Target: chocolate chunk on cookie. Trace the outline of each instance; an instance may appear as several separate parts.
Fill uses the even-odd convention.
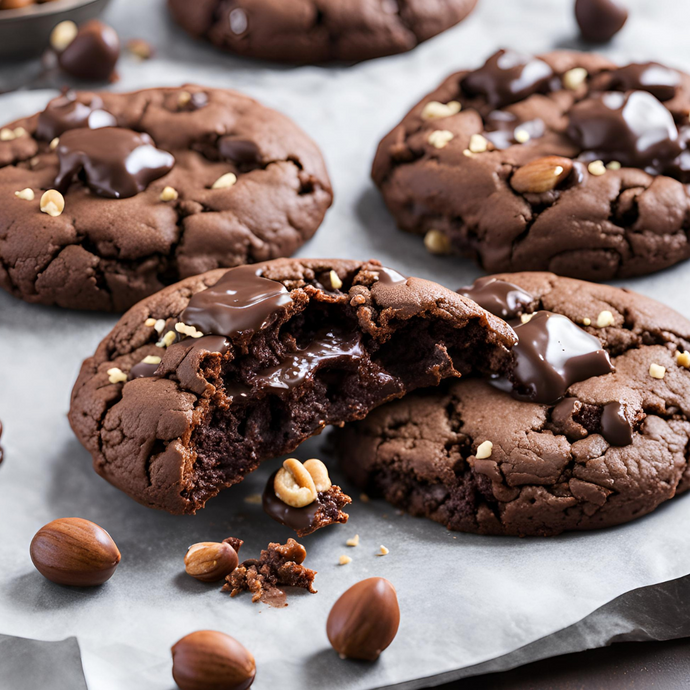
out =
[[[467,299],[432,282],[404,276],[373,261],[282,259],[189,278],[144,300],[126,313],[89,359],[85,360],[72,394],[70,422],[81,442],[92,454],[96,472],[140,502],[175,513],[194,513],[219,491],[240,481],[264,460],[292,451],[305,439],[328,426],[362,418],[373,408],[419,387],[435,386],[443,379],[473,372],[503,372],[515,334],[506,324]]]
[[[380,144],[373,166],[373,177],[401,229],[423,235],[429,252],[470,256],[487,271],[546,270],[562,275],[597,281],[640,275],[663,269],[690,257],[687,184],[690,180],[690,75],[655,63],[633,64],[621,68],[597,55],[574,52],[555,52],[535,57],[501,49],[477,70],[454,73],[435,91],[418,103]]]
[[[195,37],[207,39],[221,48],[244,56],[296,63],[317,63],[333,61],[359,61],[411,50],[418,44],[461,22],[475,7],[477,0],[443,0],[431,3],[426,0],[240,0],[230,3],[219,0],[167,0],[174,20]]]
[[[454,530],[486,534],[527,535],[554,535],[566,530],[586,530],[624,523],[649,512],[690,487],[687,450],[690,439],[690,322],[669,308],[631,291],[540,273],[517,273],[485,278],[484,283],[462,290],[512,319],[520,342],[514,347],[514,363],[504,378],[452,380],[435,389],[418,392],[373,411],[368,417],[333,433],[333,443],[346,473],[371,496],[377,494],[414,515],[428,517]],[[572,325],[552,327],[556,316]]]
[[[0,128],[0,287],[26,301],[80,309],[123,311],[143,298],[180,279],[213,270],[290,255],[315,233],[332,201],[331,186],[322,156],[308,136],[286,117],[237,92],[193,86],[158,88],[128,94],[70,92],[51,101],[43,112]]]

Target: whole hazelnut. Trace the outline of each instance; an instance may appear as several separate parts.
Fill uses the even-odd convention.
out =
[[[63,71],[80,79],[96,81],[103,81],[112,77],[120,54],[120,43],[118,35],[113,28],[96,19],[92,19],[80,26],[75,37],[58,55],[58,63]]]
[[[388,580],[378,577],[372,577],[359,582],[346,591],[336,602],[330,612],[327,622],[327,633],[330,643],[342,658],[348,658],[375,661],[379,656],[391,643],[396,636],[400,620],[400,612],[395,588]]]
[[[245,690],[251,686],[255,677],[256,670],[254,657],[245,647],[229,635],[215,631],[205,630],[191,633],[178,641],[172,648],[173,667],[172,671],[173,677],[180,690]]]
[[[103,584],[112,576],[121,559],[121,555],[115,543],[108,533],[96,524],[87,520],[78,518],[63,518],[52,521],[40,529],[33,538],[30,547],[30,556],[35,567],[44,577],[58,584],[73,586],[95,586]]]
[[[184,560],[186,573],[203,582],[215,582],[224,578],[237,568],[239,561],[237,552],[230,544],[225,542],[203,542],[192,545],[188,550]]]

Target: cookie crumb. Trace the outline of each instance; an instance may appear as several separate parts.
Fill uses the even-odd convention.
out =
[[[163,319],[157,319],[153,325],[155,330],[157,331],[159,335],[162,334],[163,331],[165,327],[165,320]]]
[[[590,326],[591,324],[591,319],[588,317],[584,317],[582,323],[586,326]]]
[[[170,186],[166,186],[162,191],[160,197],[160,201],[172,201],[177,200],[179,196],[178,192],[174,188]]]
[[[65,201],[63,195],[56,190],[52,189],[45,192],[42,196],[40,202],[40,211],[52,217],[57,217],[61,215],[65,206]]]
[[[489,142],[486,138],[479,134],[473,134],[470,138],[469,147],[470,152],[475,153],[482,153],[487,151]]]
[[[51,141],[49,145],[50,150],[54,150],[58,147],[59,143],[59,137],[54,137]]]
[[[450,141],[454,138],[454,134],[448,130],[435,130],[429,135],[428,139],[428,143],[438,149],[441,149],[446,147]]]
[[[598,314],[596,326],[599,328],[604,328],[610,326],[614,324],[614,318],[612,312],[608,310],[603,310]]]
[[[262,498],[261,494],[251,494],[245,497],[244,500],[245,503],[255,505],[262,505]]]
[[[677,364],[686,368],[690,368],[690,352],[685,351],[683,352],[676,352],[676,358]]]
[[[426,234],[424,238],[424,244],[429,253],[437,255],[447,255],[450,253],[451,247],[450,241],[447,236],[438,230],[434,229],[430,229]]]
[[[596,176],[600,176],[606,174],[606,168],[602,160],[597,160],[590,163],[587,168],[590,174]]]
[[[515,140],[519,143],[525,143],[529,141],[531,137],[528,131],[521,128],[519,128],[514,131],[514,136]]]
[[[656,379],[663,379],[665,375],[666,368],[662,366],[655,363],[650,364],[649,372],[650,376]]]
[[[17,198],[30,201],[34,200],[35,196],[34,191],[30,188],[26,188],[19,191],[15,191],[14,194]]]
[[[342,281],[335,270],[331,270],[329,274],[330,281],[331,283],[331,287],[335,290],[339,290],[343,285]]]
[[[357,534],[352,538],[351,538],[346,541],[346,545],[350,547],[356,547],[359,545],[359,541],[360,539],[358,534]]]
[[[492,453],[493,445],[492,441],[485,441],[478,446],[475,456],[478,459],[485,459],[490,457]]]
[[[136,57],[142,60],[148,60],[153,56],[154,50],[150,43],[144,39],[137,38],[131,39],[127,42],[127,50]]]
[[[375,555],[380,556],[384,556],[389,554],[389,548],[388,550],[385,546],[381,545],[380,548],[379,552]]]
[[[127,375],[120,369],[116,367],[107,370],[108,377],[111,384],[114,384],[127,381]]]
[[[563,85],[570,90],[576,90],[584,84],[588,76],[587,70],[581,67],[577,67],[569,70],[563,75]]]
[[[451,101],[446,104],[436,101],[429,101],[424,107],[421,114],[422,119],[427,120],[445,118],[456,114],[461,111],[461,103],[457,101]]]
[[[341,555],[339,559],[339,564],[342,565],[346,565],[352,562],[352,558],[346,555]]]
[[[215,190],[218,189],[226,189],[234,186],[237,181],[237,177],[234,173],[230,172],[223,175],[214,182],[211,188]]]

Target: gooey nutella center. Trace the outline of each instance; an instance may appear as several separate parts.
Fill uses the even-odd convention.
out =
[[[145,190],[150,183],[164,176],[174,167],[175,159],[171,154],[156,148],[150,135],[112,126],[99,129],[78,128],[65,132],[60,138],[57,150],[60,165],[54,186],[64,194],[73,182],[79,179],[98,196],[117,199],[131,197]]]
[[[112,127],[117,126],[117,120],[113,115],[105,110],[101,99],[97,95],[92,96],[88,104],[76,99],[73,93],[68,93],[52,101],[43,112],[39,114],[36,137],[46,141],[51,141],[55,138],[72,129],[85,128],[96,129],[104,127]]]

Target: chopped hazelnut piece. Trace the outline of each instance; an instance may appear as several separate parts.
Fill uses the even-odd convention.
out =
[[[389,554],[389,551],[385,546],[381,545],[380,548],[379,553],[378,551],[377,556],[384,556]]]
[[[424,107],[421,114],[422,119],[427,120],[445,118],[457,114],[461,109],[461,104],[457,101],[451,101],[446,104],[441,103],[437,101],[429,101]]]
[[[214,189],[225,189],[234,186],[237,181],[237,178],[235,174],[230,172],[223,175],[214,182],[211,188]]]
[[[194,326],[188,325],[181,322],[175,323],[175,329],[177,332],[192,338],[199,338],[203,336],[202,332],[197,330]]]
[[[51,189],[45,192],[42,196],[40,202],[40,209],[42,212],[54,217],[60,216],[64,210],[65,202],[63,195],[56,190]]]
[[[454,134],[448,130],[435,130],[429,135],[428,139],[428,143],[438,149],[441,149],[446,147],[450,141],[454,138]]]
[[[50,35],[50,45],[55,51],[60,52],[64,51],[71,42],[76,38],[78,31],[77,25],[72,21],[67,20],[59,23],[55,26]]]
[[[14,194],[17,198],[30,201],[34,200],[35,196],[34,191],[30,188],[26,188],[19,191],[15,191]]]
[[[352,562],[352,558],[346,555],[341,555],[339,559],[339,564],[342,565],[346,565]]]
[[[492,453],[493,445],[492,441],[485,441],[478,446],[475,456],[478,459],[485,459],[490,457]]]
[[[359,545],[359,535],[357,534],[352,538],[351,538],[346,541],[346,545],[351,547],[355,547]]]
[[[686,368],[690,368],[690,352],[687,351],[683,352],[676,352],[676,360],[677,364]]]
[[[179,196],[178,192],[174,188],[170,186],[166,186],[162,191],[160,197],[160,201],[172,201],[177,200]]]
[[[160,364],[161,360],[161,357],[152,355],[147,355],[142,361],[142,363],[149,364]]]
[[[464,149],[463,151],[463,155],[464,155],[467,157],[474,157],[475,154],[471,151],[468,149]]]
[[[563,85],[570,90],[577,90],[586,80],[588,76],[587,70],[581,67],[576,67],[566,72],[563,77]]]
[[[108,370],[107,371],[108,376],[110,384],[114,384],[127,381],[127,375],[120,369],[115,367]]]
[[[49,146],[51,150],[55,150],[59,144],[59,137],[56,137],[51,140]]]
[[[655,363],[650,364],[649,372],[650,376],[656,379],[664,379],[666,369],[662,366]]]
[[[591,324],[591,319],[588,317],[584,317],[582,323],[586,326],[590,326]]]
[[[341,288],[343,284],[342,281],[335,270],[331,270],[329,274],[330,281],[331,283],[331,287],[336,290]]]
[[[535,313],[530,313],[528,314],[522,314],[520,317],[521,323],[523,324],[527,323],[533,318],[534,314]]]
[[[598,314],[596,326],[599,328],[604,328],[610,326],[614,324],[614,318],[612,312],[608,310],[603,310]]]
[[[620,170],[622,166],[620,162],[616,161],[610,161],[606,166],[606,168],[613,171]]]
[[[156,323],[156,319],[152,318],[148,318],[144,323],[145,326],[150,327],[154,327]]]
[[[156,343],[156,347],[166,348],[173,344],[176,338],[176,335],[174,331],[168,331],[161,339],[160,341]]]
[[[451,248],[451,244],[449,238],[443,233],[435,229],[431,229],[426,234],[424,238],[424,244],[429,253],[439,255],[446,255],[450,254]]]
[[[606,170],[605,164],[601,160],[597,160],[589,163],[588,168],[589,173],[595,176],[601,176],[605,174]]]
[[[470,138],[469,147],[468,145],[469,150],[473,153],[481,153],[487,151],[489,142],[486,138],[479,134],[473,134]]]
[[[13,130],[14,138],[20,138],[26,135],[26,130],[22,127],[18,127]]]
[[[127,43],[127,48],[130,53],[142,60],[147,60],[151,58],[154,52],[150,43],[143,39],[130,39]]]
[[[188,105],[191,101],[192,97],[190,93],[186,91],[182,91],[178,97],[178,107],[182,108]]]
[[[163,319],[157,319],[154,324],[154,329],[161,335],[165,327],[165,320]]]
[[[524,129],[518,128],[514,132],[514,136],[515,140],[519,143],[525,143],[530,140],[531,137],[528,131]]]
[[[14,140],[15,136],[12,130],[6,128],[2,128],[4,129],[0,129],[0,141],[10,141]]]

